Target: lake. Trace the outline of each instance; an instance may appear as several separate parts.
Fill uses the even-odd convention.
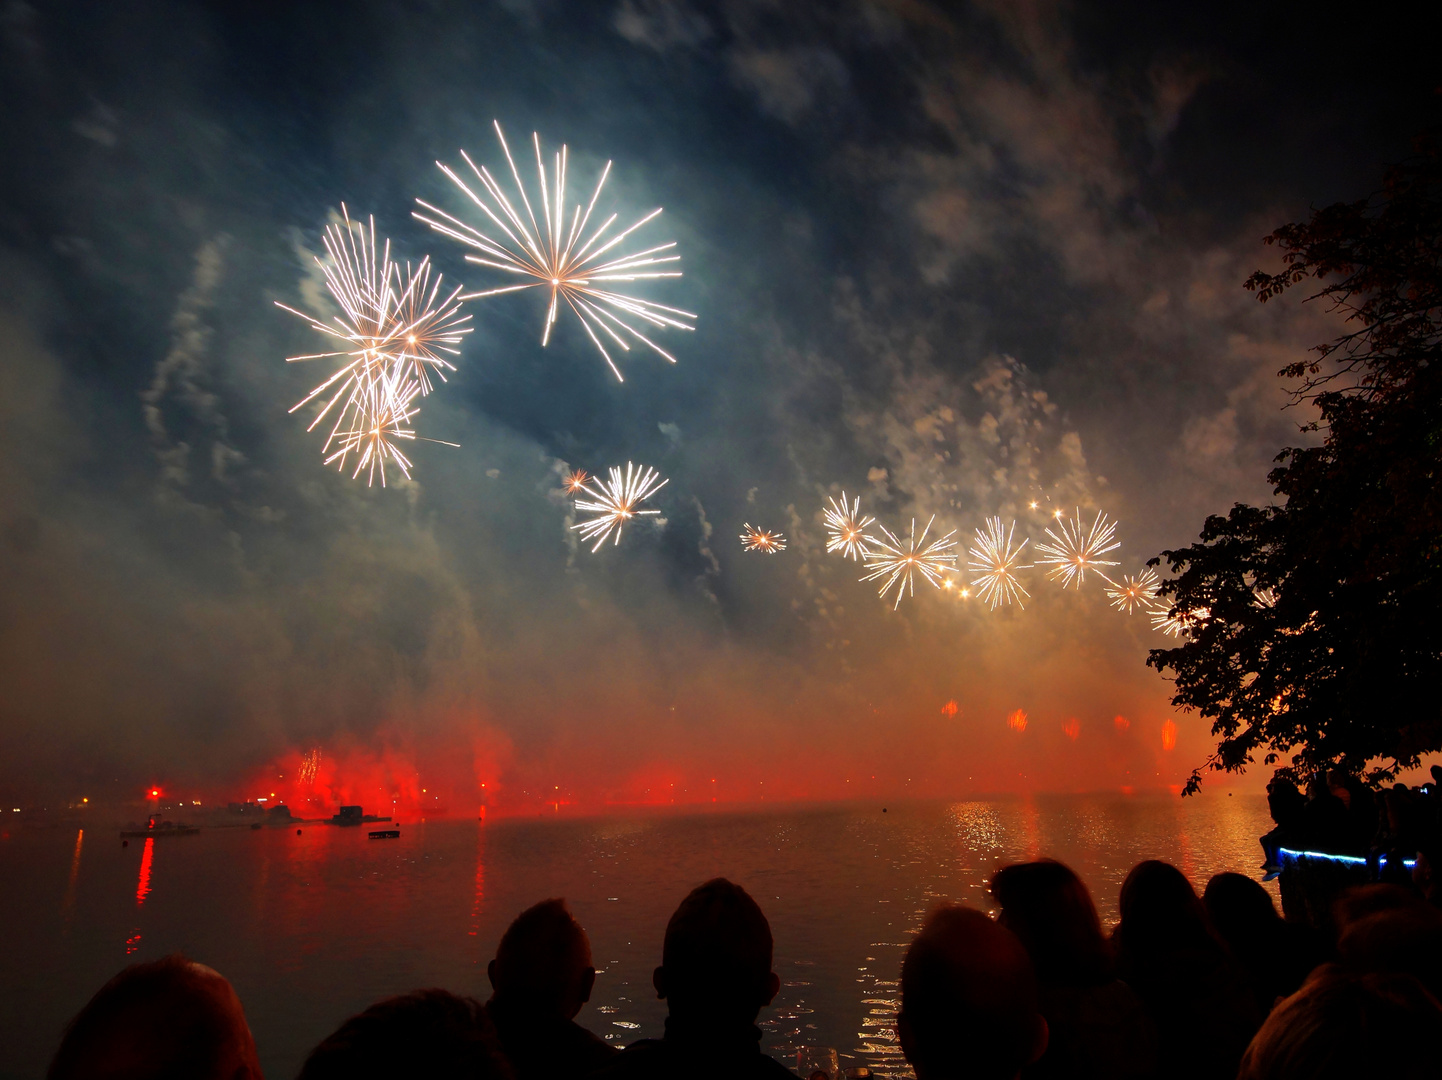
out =
[[[792,1066],[798,1045],[834,1046],[845,1066],[870,1065],[878,1074],[905,1073],[891,1031],[901,953],[928,908],[946,898],[989,909],[986,883],[998,865],[1045,854],[1069,863],[1088,881],[1105,921],[1115,921],[1118,888],[1129,868],[1144,857],[1173,861],[1199,888],[1222,869],[1258,874],[1260,837],[1270,826],[1264,797],[1214,793],[1195,799],[1064,796],[949,803],[774,808],[752,812],[620,815],[585,819],[405,822],[398,840],[368,840],[365,828],[209,829],[192,836],[120,842],[115,829],[12,828],[0,842],[0,918],[10,929],[0,951],[0,1077],[41,1076],[65,1022],[124,964],[180,950],[226,974],[240,993],[269,1078],[293,1077],[308,1050],[343,1019],[381,997],[427,985],[487,997],[486,965],[507,922],[537,899],[563,895],[590,935],[598,977],[593,1000],[577,1019],[617,1044],[660,1034],[665,1013],[649,984],[667,919],[689,888],[712,876],[729,876],[753,893],[772,923],[782,989],[772,1008],[763,1011],[764,1047]]]

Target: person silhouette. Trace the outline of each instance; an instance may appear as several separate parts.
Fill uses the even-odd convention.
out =
[[[439,989],[428,989],[382,1000],[349,1019],[311,1051],[298,1074],[298,1080],[394,1080],[399,1077],[424,1077],[428,1080],[514,1080],[481,1002]]]
[[[556,1080],[584,1075],[606,1065],[619,1052],[573,1020],[590,998],[596,976],[588,936],[567,908],[564,898],[543,900],[519,914],[503,934],[487,973],[494,992],[485,1008],[517,1080]]]
[[[240,1002],[229,982],[216,971],[176,953],[155,961],[131,965],[107,982],[69,1023],[47,1073],[48,1080],[150,1080],[157,1077],[185,1077],[189,1080],[259,1080],[262,1076],[255,1045]]]
[[[1156,1070],[1157,1030],[1135,992],[1115,976],[1113,955],[1089,891],[1075,872],[1060,862],[1046,859],[1004,866],[992,877],[991,892],[1001,908],[997,921],[1018,936],[1032,960],[1037,977],[1041,1011],[1049,1027],[1049,1044],[1043,1057],[1025,1071],[1029,1080],[1056,1077],[1105,1076],[1117,1080],[1151,1077]]]
[[[919,1080],[1015,1080],[1025,1067],[1040,1059],[1048,1045],[1048,1026],[1039,1009],[1038,992],[1032,961],[1018,937],[977,910],[949,903],[932,910],[907,951],[901,971],[901,1009],[897,1018],[897,1033],[903,1052]]]
[[[757,903],[741,886],[719,877],[696,887],[680,904],[666,926],[661,964],[653,972],[653,984],[659,998],[667,1000],[668,1010],[664,1039],[641,1039],[625,1048],[611,1065],[592,1075],[605,1080],[667,1080],[679,1076],[736,1080],[795,1080],[794,1073],[759,1050],[760,1030],[755,1023],[761,1008],[771,1003],[781,984],[772,969],[773,941],[770,926]]]

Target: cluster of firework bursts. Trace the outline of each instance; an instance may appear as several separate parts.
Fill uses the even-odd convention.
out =
[[[415,265],[392,262],[389,239],[378,250],[374,218],[366,225],[351,221],[343,204],[342,221],[326,228],[323,239],[326,257],[316,259],[339,314],[320,318],[278,303],[330,339],[330,351],[288,357],[288,362],[330,360],[336,368],[290,411],[320,403],[308,431],[332,419],[322,454],[324,462],[385,485],[388,467],[409,478],[413,465],[401,446],[418,438],[412,425],[418,405],[451,370],[472,316],[460,314],[461,303],[539,287],[549,295],[540,343],[545,347],[563,306],[573,314],[619,381],[623,377],[605,342],[625,353],[638,343],[674,363],[676,359],[646,334],[667,328],[693,330],[696,316],[619,290],[633,282],[681,276],[674,241],[636,251],[624,250],[626,239],[662,213],[658,208],[625,229],[615,230],[616,213],[593,227],[591,220],[612,165],[608,161],[584,210],[578,202],[567,215],[566,198],[567,147],[561,146],[548,173],[538,134],[533,136],[540,198],[531,200],[498,122],[494,127],[516,188],[509,195],[484,166],[477,166],[463,150],[461,156],[476,178],[479,191],[442,162],[437,165],[486,218],[474,226],[421,200],[414,216],[437,232],[472,248],[467,261],[523,280],[519,283],[467,293],[459,286],[443,294],[439,273],[432,283],[429,257]],[[621,495],[605,485],[593,492],[598,505],[620,506]],[[629,516],[630,510],[601,532],[600,543]]]
[[[279,303],[328,339],[328,351],[288,357],[288,362],[330,361],[333,370],[290,411],[317,406],[307,431],[331,423],[321,454],[325,463],[385,485],[389,468],[409,478],[413,465],[401,446],[420,438],[412,426],[422,400],[452,373],[472,316],[461,313],[462,303],[538,288],[547,296],[540,343],[546,347],[559,316],[569,310],[618,380],[624,380],[613,353],[641,345],[674,364],[675,358],[648,335],[661,330],[693,330],[696,315],[622,291],[629,283],[681,277],[674,241],[633,250],[625,241],[662,212],[656,209],[626,228],[616,229],[616,213],[593,225],[594,213],[612,166],[607,162],[586,205],[567,206],[568,149],[563,145],[547,165],[538,134],[533,136],[538,198],[529,194],[498,122],[494,126],[514,187],[509,193],[488,168],[460,152],[473,182],[439,161],[436,165],[482,215],[473,224],[419,199],[414,218],[470,249],[465,261],[506,276],[509,283],[472,292],[444,288],[428,257],[415,264],[392,260],[390,241],[378,244],[374,220],[355,223],[342,203],[342,219],[324,230],[325,258],[316,260],[339,314],[313,316]],[[1047,580],[1080,590],[1090,574],[1102,580],[1111,603],[1124,613],[1143,612],[1167,635],[1188,633],[1208,620],[1206,609],[1174,613],[1158,596],[1159,578],[1150,568],[1135,576],[1107,574],[1120,563],[1105,557],[1120,547],[1116,524],[1098,511],[1089,523],[1056,510],[1044,542],[1016,537],[1016,525],[991,516],[975,533],[962,570],[956,530],[933,536],[934,516],[919,532],[914,518],[904,537],[878,522],[844,493],[823,509],[828,552],[861,563],[861,582],[876,582],[882,599],[894,593],[893,608],[915,593],[917,581],[990,605],[1024,607],[1031,595],[1017,574],[1043,568]],[[660,511],[642,506],[667,483],[652,467],[611,467],[605,480],[578,469],[564,479],[580,520],[571,526],[597,552],[606,541],[619,545],[626,523]],[[747,523],[739,537],[746,551],[775,555],[787,549],[786,536]],[[1259,590],[1258,603],[1270,606],[1276,598]]]

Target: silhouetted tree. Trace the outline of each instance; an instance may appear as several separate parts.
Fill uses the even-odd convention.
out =
[[[1267,765],[1292,754],[1278,773],[1292,777],[1332,765],[1380,781],[1418,763],[1420,754],[1442,749],[1442,379],[1442,170],[1435,136],[1419,139],[1416,157],[1387,171],[1382,190],[1370,199],[1318,209],[1306,223],[1287,224],[1265,239],[1283,251],[1284,270],[1254,273],[1245,284],[1264,302],[1309,279],[1324,283],[1312,297],[1345,314],[1347,333],[1278,373],[1294,382],[1294,400],[1315,404],[1321,445],[1283,450],[1269,478],[1279,501],[1265,507],[1236,504],[1228,515],[1207,518],[1198,543],[1162,554],[1176,576],[1161,587],[1176,611],[1198,616],[1180,647],[1152,650],[1147,663],[1175,677],[1174,703],[1211,718],[1219,746],[1202,768],[1242,771],[1261,752]],[[1201,786],[1200,768],[1189,777],[1187,794]]]

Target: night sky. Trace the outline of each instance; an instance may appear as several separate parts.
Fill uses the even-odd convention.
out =
[[[0,22],[0,787],[4,798],[131,797],[146,784],[225,798],[254,793],[320,744],[336,798],[380,786],[437,789],[456,807],[538,805],[1164,788],[1179,781],[1208,751],[1205,721],[1176,713],[1144,655],[1167,639],[1109,608],[1099,582],[1066,592],[1030,571],[1027,609],[995,611],[926,588],[895,611],[825,546],[819,508],[843,488],[897,532],[931,517],[966,538],[991,513],[1016,518],[1035,544],[1052,506],[1119,518],[1121,573],[1195,537],[1206,514],[1267,497],[1266,469],[1303,423],[1274,373],[1339,325],[1301,295],[1261,307],[1240,282],[1276,262],[1260,238],[1318,205],[1365,196],[1437,114],[1434,25],[1408,23],[1398,6],[1277,5],[567,2],[3,5]],[[434,161],[499,161],[493,119],[514,144],[569,145],[574,192],[615,161],[599,212],[666,211],[641,237],[679,242],[685,278],[646,287],[645,296],[700,314],[696,333],[663,335],[678,365],[633,350],[620,385],[572,321],[539,347],[543,300],[530,293],[478,301],[457,375],[422,405],[418,430],[461,447],[417,444],[415,480],[372,488],[321,466],[321,435],[288,411],[320,374],[283,358],[319,350],[315,333],[273,304],[314,307],[321,231],[344,203],[414,260],[428,253],[449,282],[500,284],[411,217],[415,198],[464,209]],[[633,460],[668,476],[653,519],[595,555],[576,543],[561,476]],[[743,520],[788,534],[785,554],[744,554],[737,538]]]

